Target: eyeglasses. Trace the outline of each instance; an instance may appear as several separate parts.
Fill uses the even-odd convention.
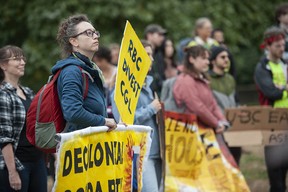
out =
[[[14,60],[20,62],[23,60],[24,62],[28,61],[26,59],[26,57],[22,56],[13,56],[13,57],[5,59],[2,59],[5,61],[10,60]]]
[[[100,32],[98,31],[94,31],[90,29],[88,29],[80,33],[77,33],[79,34],[72,36],[75,37],[76,37],[80,35],[85,34],[89,37],[93,37],[93,36],[95,33],[97,37],[100,38]]]

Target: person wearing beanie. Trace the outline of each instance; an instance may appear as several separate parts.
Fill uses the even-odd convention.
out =
[[[228,51],[225,47],[221,46],[212,46],[212,48],[210,50],[210,56],[209,60],[212,61],[214,61],[218,55],[220,53],[224,51],[226,51],[228,54]]]
[[[236,93],[235,89],[236,85],[235,80],[232,75],[231,75],[225,71],[229,67],[229,63],[230,63],[228,50],[224,47],[220,46],[213,46],[210,51],[210,56],[209,61],[210,59],[211,70],[209,71],[210,79],[210,86],[212,90],[214,96],[218,104],[218,106],[222,109],[223,115],[226,108],[236,107],[237,105],[235,97]],[[229,147],[229,149],[235,160],[238,165],[239,165],[241,154],[241,147]]]

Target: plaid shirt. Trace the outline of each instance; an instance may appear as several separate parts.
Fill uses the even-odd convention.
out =
[[[15,152],[17,147],[20,136],[21,131],[24,125],[26,117],[26,113],[25,108],[16,92],[16,88],[15,88],[10,84],[6,82],[2,82],[0,86],[0,146],[6,145],[7,143],[11,143]],[[26,87],[21,87],[25,94],[27,98],[33,99],[33,94],[32,90]],[[0,170],[4,169],[5,163],[2,153],[0,149]],[[17,170],[21,170],[25,168],[20,161],[15,157],[16,166]]]

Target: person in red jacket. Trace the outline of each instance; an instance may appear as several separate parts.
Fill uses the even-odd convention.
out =
[[[178,76],[173,89],[173,94],[176,102],[179,107],[184,105],[185,109],[185,113],[191,113],[196,114],[201,124],[205,127],[209,127],[214,129],[216,133],[222,133],[229,124],[218,106],[216,101],[213,96],[212,92],[209,86],[209,82],[205,74],[209,68],[209,55],[208,50],[200,45],[196,45],[188,48],[186,48],[186,57],[184,63],[184,71]]]

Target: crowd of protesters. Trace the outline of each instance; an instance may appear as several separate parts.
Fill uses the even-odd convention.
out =
[[[241,105],[236,94],[236,64],[225,40],[225,35],[222,29],[213,29],[212,20],[203,16],[195,21],[193,35],[179,41],[176,47],[167,30],[158,24],[150,24],[145,28],[142,43],[151,60],[151,66],[140,95],[136,110],[134,124],[149,125],[154,129],[151,148],[147,166],[143,173],[143,191],[158,191],[161,185],[162,162],[160,156],[159,134],[156,123],[156,114],[161,108],[160,102],[164,103],[165,109],[190,114],[196,114],[202,126],[214,129],[215,134],[221,135],[231,126],[224,115],[225,109]],[[74,131],[90,126],[107,126],[112,132],[116,127],[120,117],[113,98],[120,46],[114,43],[104,46],[99,46],[100,34],[85,15],[73,15],[60,23],[57,35],[57,40],[62,50],[63,60],[58,61],[52,68],[52,74],[63,68],[57,81],[57,89],[68,132]],[[0,191],[47,191],[47,169],[45,162],[44,154],[28,142],[26,135],[26,114],[34,95],[31,89],[20,84],[20,78],[24,75],[26,60],[23,50],[17,46],[9,45],[0,49],[0,99]],[[288,58],[288,3],[278,6],[275,13],[276,24],[266,30],[264,34],[263,49],[263,57],[255,68],[255,81],[259,95],[259,104],[275,107],[288,108],[287,64]],[[286,177],[288,166],[287,156],[281,156],[286,146],[265,146],[265,157],[271,192],[281,192],[286,190]],[[230,151],[239,166],[241,154],[241,147],[229,147]],[[83,96],[83,70],[89,75],[87,95]]]

